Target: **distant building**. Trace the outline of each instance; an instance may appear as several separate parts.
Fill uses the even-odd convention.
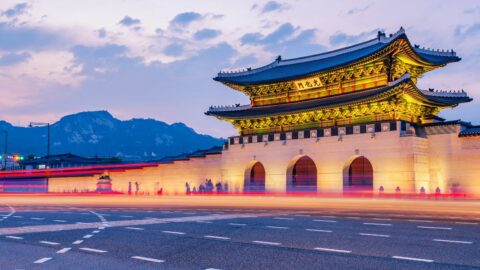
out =
[[[251,97],[249,105],[210,107],[206,114],[228,122],[238,129],[239,135],[230,137],[223,149],[214,149],[165,158],[141,169],[109,171],[113,191],[131,192],[132,184],[146,194],[185,194],[186,187],[198,189],[208,179],[228,186],[228,192],[309,192],[313,194],[326,192],[439,193],[456,192],[461,191],[480,195],[480,127],[459,120],[447,121],[437,116],[440,111],[473,100],[463,91],[443,91],[419,89],[416,84],[424,73],[461,60],[453,50],[447,51],[425,49],[411,43],[402,28],[396,34],[387,35],[381,32],[373,39],[348,47],[320,54],[285,60],[279,57],[273,62],[263,67],[235,72],[221,72],[213,79]],[[99,174],[90,176],[72,177],[49,178],[48,191],[95,190]]]
[[[21,168],[28,170],[35,169],[58,168],[66,168],[88,166],[94,165],[111,164],[118,164],[122,162],[121,160],[115,157],[110,157],[106,158],[102,157],[83,157],[79,156],[69,153],[59,154],[41,157],[28,157],[20,161]]]

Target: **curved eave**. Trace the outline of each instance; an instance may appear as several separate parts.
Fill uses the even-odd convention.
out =
[[[232,85],[236,85],[240,86],[264,84],[287,81],[301,78],[311,76],[317,73],[324,72],[359,63],[363,60],[381,53],[386,48],[399,40],[405,40],[409,46],[405,53],[412,59],[416,61],[421,65],[426,65],[431,67],[430,69],[450,63],[460,61],[461,57],[442,55],[433,51],[429,51],[413,47],[405,33],[402,33],[388,42],[384,43],[379,42],[370,46],[353,51],[321,59],[286,65],[275,65],[275,62],[248,72],[223,76],[217,76],[213,79],[234,88]],[[296,59],[281,60],[279,63],[298,60],[303,58],[294,58]],[[287,71],[292,69],[296,71]]]
[[[452,107],[464,102],[470,102],[472,99],[468,97],[441,97],[426,95],[419,90],[407,75],[406,78],[399,79],[392,85],[381,87],[328,97],[311,100],[280,104],[276,105],[252,107],[246,110],[226,111],[207,111],[205,114],[218,117],[225,120],[236,120],[241,119],[263,117],[273,115],[281,115],[295,113],[306,112],[321,109],[336,108],[334,107],[359,105],[366,102],[374,102],[380,100],[384,100],[396,95],[408,94],[417,100],[427,105],[445,108],[446,107]]]

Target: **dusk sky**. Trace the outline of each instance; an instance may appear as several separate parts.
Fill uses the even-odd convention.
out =
[[[324,52],[374,38],[379,29],[391,34],[403,26],[411,42],[429,48],[455,50],[463,60],[427,74],[419,80],[419,87],[449,90],[466,90],[475,101],[442,112],[441,116],[451,119],[461,119],[480,125],[480,1],[257,1],[210,1],[84,0],[80,1],[52,0],[19,1],[1,0],[0,5],[0,118],[17,125],[27,125],[30,121],[55,122],[65,115],[82,111],[107,110],[120,119],[141,118],[154,118],[168,123],[183,122],[200,132],[223,137],[234,135],[236,131],[228,123],[203,115],[210,105],[227,105],[250,102],[246,96],[212,80],[218,71],[228,68],[254,67],[270,63],[278,55],[288,58]]]

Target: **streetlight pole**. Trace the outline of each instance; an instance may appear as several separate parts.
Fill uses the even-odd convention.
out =
[[[50,163],[50,127],[50,123],[32,122],[31,121],[29,127],[47,127],[47,164],[46,164],[48,169],[50,166],[49,161]]]

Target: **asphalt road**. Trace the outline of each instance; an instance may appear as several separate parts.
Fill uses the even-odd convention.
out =
[[[264,209],[204,208],[140,207],[87,207],[58,205],[46,206],[0,204],[0,269],[224,269],[434,269],[480,269],[480,217],[456,215],[450,216],[402,212],[394,213],[381,213],[373,211],[331,210],[278,210]]]

